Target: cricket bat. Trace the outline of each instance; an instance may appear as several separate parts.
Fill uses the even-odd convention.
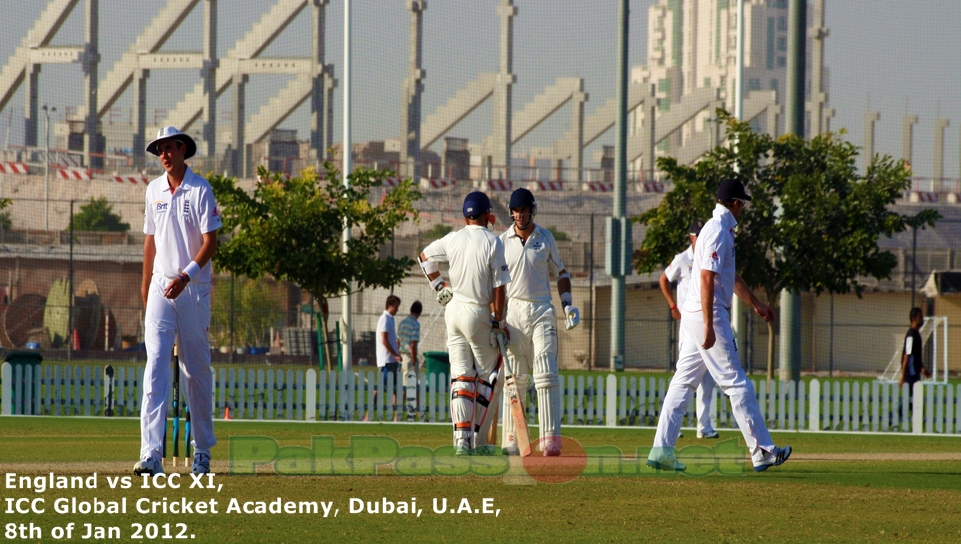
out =
[[[180,412],[180,375],[179,360],[176,342],[173,348],[172,366],[173,366],[173,454],[173,466],[176,467],[178,462],[179,450]]]
[[[509,359],[507,356],[507,351],[502,338],[498,337],[498,342],[507,375],[505,380],[504,393],[510,406],[510,416],[514,423],[515,429],[516,441],[521,456],[524,457],[531,455],[531,443],[524,410],[517,388],[514,373],[510,366]]]

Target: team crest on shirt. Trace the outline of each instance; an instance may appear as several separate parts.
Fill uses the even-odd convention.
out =
[[[541,249],[543,246],[541,242],[535,242],[531,247],[534,251]]]
[[[211,217],[217,217],[219,216],[219,212],[216,206],[213,209]]]
[[[185,217],[188,217],[190,213],[190,206],[189,201],[185,200],[184,202],[183,211],[182,215]]]
[[[710,258],[713,260],[718,260],[719,258],[718,254],[715,250],[711,255]]]

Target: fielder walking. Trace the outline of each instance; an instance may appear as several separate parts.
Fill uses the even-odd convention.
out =
[[[141,293],[145,308],[145,344],[147,356],[141,412],[141,460],[134,465],[134,474],[163,474],[162,457],[167,404],[170,394],[171,370],[170,359],[175,339],[179,339],[179,362],[185,388],[186,401],[191,413],[194,454],[192,473],[210,472],[210,450],[216,443],[213,426],[212,374],[209,342],[211,259],[216,249],[218,230],[221,224],[212,188],[206,180],[193,172],[184,162],[196,153],[196,145],[192,138],[169,126],[162,128],[145,150],[159,157],[166,173],[148,184],[145,200],[143,275]]]
[[[562,402],[557,361],[558,346],[557,341],[556,311],[551,302],[551,276],[556,278],[557,288],[564,310],[566,329],[571,330],[580,323],[579,311],[572,304],[570,273],[566,271],[553,236],[549,230],[534,223],[537,207],[534,196],[528,189],[520,188],[512,193],[509,205],[512,221],[511,227],[500,235],[513,279],[507,288],[508,307],[507,320],[511,325],[511,343],[508,350],[519,393],[524,397],[528,387],[528,379],[532,376],[538,402],[539,428],[539,446],[544,456],[558,456],[561,452],[561,434]],[[509,455],[519,455],[513,419],[504,416],[503,451]],[[502,412],[510,415],[510,406],[505,396]]]
[[[699,385],[705,373],[709,372],[731,401],[733,413],[752,457],[754,470],[759,472],[784,463],[792,453],[790,445],[783,448],[775,446],[759,409],[754,389],[740,362],[730,320],[730,306],[734,294],[749,304],[756,313],[769,322],[775,318],[773,309],[760,302],[735,271],[735,227],[750,197],[739,180],[732,178],[723,181],[716,194],[717,202],[712,218],[703,226],[694,251],[692,281],[682,308],[681,323],[682,340],[676,371],[665,398],[652,449],[647,464],[659,470],[683,471],[687,467],[675,458],[675,445],[692,391]]]
[[[699,234],[704,225],[704,221],[696,220],[691,224],[689,231],[689,239],[691,244],[684,252],[678,253],[659,278],[659,283],[661,291],[669,305],[672,316],[676,321],[682,317],[671,291],[671,282],[677,282],[677,299],[682,305],[685,300],[690,283],[694,256],[694,248]],[[705,372],[696,394],[697,438],[717,438],[720,436],[713,427],[711,409],[715,383],[709,372]],[[679,343],[684,339],[680,337]],[[683,350],[679,346],[679,352]]]
[[[497,402],[497,379],[500,368],[498,335],[508,344],[511,338],[505,321],[506,286],[511,280],[501,240],[487,228],[495,222],[490,201],[484,192],[475,191],[466,196],[463,206],[466,227],[428,245],[419,256],[420,264],[437,295],[438,302],[446,306],[445,317],[448,334],[447,339],[451,368],[451,418],[454,424],[453,442],[456,454],[492,454],[495,448],[486,442],[494,411],[489,409],[492,402]],[[450,286],[443,280],[438,265],[441,261],[449,263]]]

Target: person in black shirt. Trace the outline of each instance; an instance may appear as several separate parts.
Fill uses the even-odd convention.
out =
[[[920,381],[922,374],[926,377],[930,377],[930,373],[923,363],[923,343],[919,331],[923,323],[923,314],[920,308],[916,307],[911,310],[909,315],[911,324],[906,334],[902,360],[902,371],[899,383],[899,389],[907,382],[912,388],[913,394],[913,384]]]

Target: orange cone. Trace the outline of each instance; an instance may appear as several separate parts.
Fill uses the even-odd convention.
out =
[[[230,409],[229,405],[225,407],[224,420],[229,420],[231,419],[230,414]]]

